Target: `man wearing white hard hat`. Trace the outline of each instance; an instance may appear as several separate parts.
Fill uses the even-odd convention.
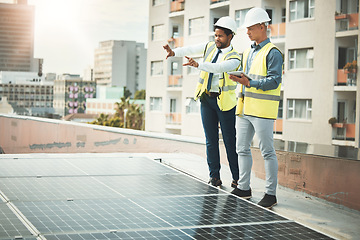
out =
[[[215,34],[215,41],[205,43],[192,46],[177,48],[173,50],[167,45],[163,46],[167,53],[167,57],[186,57],[189,61],[182,66],[189,66],[201,70],[199,80],[196,89],[194,99],[200,99],[201,105],[201,116],[206,139],[206,146],[207,160],[210,179],[208,183],[216,187],[222,185],[220,174],[219,132],[217,127],[220,125],[232,176],[232,181],[231,186],[235,188],[239,177],[238,157],[236,151],[235,117],[236,101],[236,83],[229,79],[227,72],[234,71],[238,69],[240,65],[240,56],[231,45],[231,41],[237,29],[235,21],[231,18],[227,16],[221,18],[214,24]],[[203,54],[203,62],[198,62],[188,56],[195,54]]]
[[[255,133],[259,140],[259,145],[265,164],[266,179],[265,194],[261,201],[258,204],[264,207],[269,208],[277,204],[276,193],[278,165],[273,139],[273,127],[274,121],[277,117],[280,98],[280,92],[282,75],[283,57],[279,49],[273,44],[272,44],[267,36],[267,24],[271,20],[265,10],[261,8],[251,8],[246,15],[243,27],[247,27],[247,33],[250,39],[254,42],[249,49],[244,51],[242,60],[241,69],[246,75],[242,74],[240,76],[230,75],[232,80],[241,84],[241,88],[236,111],[237,151],[239,159],[240,175],[237,188],[231,192],[240,197],[247,199],[251,198],[250,178],[252,163],[252,159],[250,147]]]

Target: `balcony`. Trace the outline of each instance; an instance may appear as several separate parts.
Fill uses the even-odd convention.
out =
[[[181,75],[170,75],[168,81],[168,87],[181,87],[182,85],[183,76]]]
[[[342,69],[338,69],[337,72],[337,81],[336,85],[339,86],[356,86],[357,74],[356,72],[352,72],[350,73],[349,71]]]
[[[181,113],[179,113],[173,112],[175,113],[170,113],[166,114],[166,124],[179,125],[181,124]]]
[[[282,134],[283,130],[283,119],[276,119],[274,122],[274,128],[273,130],[274,134]]]
[[[174,38],[173,37],[169,39],[168,42],[171,48],[183,47],[184,43],[184,39],[185,38],[181,37]]]
[[[358,29],[359,13],[353,13],[351,14],[337,14],[335,15],[336,25],[336,31],[343,31],[356,30]]]
[[[334,138],[332,139],[339,140],[354,141],[355,137],[355,123],[336,123],[332,124],[332,126],[335,130]]]
[[[171,2],[170,7],[170,12],[176,12],[184,10],[185,0],[175,0]]]
[[[270,24],[268,27],[268,36],[270,36],[270,38],[281,38],[285,37],[285,31],[286,24],[284,23],[279,23],[277,24]]]

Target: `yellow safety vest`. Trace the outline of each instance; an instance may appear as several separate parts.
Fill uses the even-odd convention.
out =
[[[242,93],[243,89],[242,87],[239,95],[236,112],[237,115],[241,115],[241,114],[263,118],[274,119],[278,118],[277,117],[280,98],[281,86],[281,82],[276,89],[264,91],[253,87],[245,87],[245,94]],[[260,50],[256,55],[253,61],[249,71],[247,74],[251,79],[256,80],[262,79],[267,76],[266,58],[271,49],[276,48],[281,52],[275,45],[270,42],[263,46]],[[247,61],[250,51],[248,48],[243,54],[243,69],[246,69]]]
[[[231,109],[236,106],[236,95],[235,91],[237,83],[229,79],[229,75],[225,72],[220,76],[219,82],[220,94],[217,99],[217,103],[221,111],[227,111]],[[199,81],[196,88],[195,93],[194,99],[197,100],[206,90],[208,80],[209,76],[209,72],[201,71]],[[214,54],[217,50],[215,42],[209,42],[206,47],[204,53],[204,62],[210,62]],[[221,61],[225,61],[231,59],[239,59],[239,65],[240,67],[241,58],[239,54],[233,49],[227,53],[222,57]],[[234,71],[238,69],[238,66]]]

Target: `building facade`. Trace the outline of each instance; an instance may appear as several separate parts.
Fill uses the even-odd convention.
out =
[[[15,1],[14,4],[0,3],[0,71],[12,71],[17,72],[21,71],[26,72],[39,72],[39,68],[41,68],[42,63],[42,59],[33,59],[34,51],[34,19],[35,7],[28,5],[26,0],[24,1]]]
[[[98,85],[121,87],[125,87],[134,95],[136,91],[145,89],[146,83],[146,50],[143,43],[138,43],[134,41],[124,41],[111,40],[107,41],[99,42],[99,48],[95,49],[94,66],[94,71],[93,69],[94,78]]]
[[[54,82],[54,99],[53,103],[54,105],[55,113],[61,116],[65,116],[69,114],[78,113],[86,113],[86,100],[91,99],[96,97],[96,83],[93,81],[87,81],[82,79],[79,75],[64,74],[60,76]]]
[[[44,77],[39,77],[37,72],[8,72],[0,71],[0,98],[8,99],[6,100],[12,107],[14,113],[21,115],[46,116],[54,112],[53,105],[53,87],[52,82],[48,82],[44,80]]]
[[[220,17],[228,15],[236,20],[238,30],[232,42],[234,48],[241,54],[251,43],[244,29],[240,27],[248,10],[253,7],[265,8],[272,20],[268,28],[268,35],[273,43],[278,46],[284,55],[284,68],[279,115],[274,125],[274,135],[278,149],[308,153],[341,156],[359,159],[359,131],[360,95],[359,78],[357,73],[359,53],[359,0],[258,0],[254,1],[236,0],[150,0],[147,84],[146,131],[165,132],[194,136],[203,136],[199,107],[199,103],[193,101],[193,95],[198,79],[198,71],[182,66],[186,59],[176,58],[165,59],[166,53],[161,47],[167,43],[174,48],[180,46],[210,41],[214,39],[213,25]],[[356,66],[354,70],[350,68],[345,70],[344,66],[351,63]],[[190,56],[200,61],[202,56]]]

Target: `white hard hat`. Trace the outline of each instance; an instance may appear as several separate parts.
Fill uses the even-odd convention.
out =
[[[255,25],[255,24],[264,23],[271,21],[271,20],[268,15],[268,14],[264,9],[256,7],[254,7],[248,11],[245,17],[244,23],[241,27],[246,28]]]
[[[218,26],[219,27],[225,28],[231,30],[234,35],[237,29],[236,23],[231,17],[227,16],[223,17],[221,17],[214,25],[214,27]]]

